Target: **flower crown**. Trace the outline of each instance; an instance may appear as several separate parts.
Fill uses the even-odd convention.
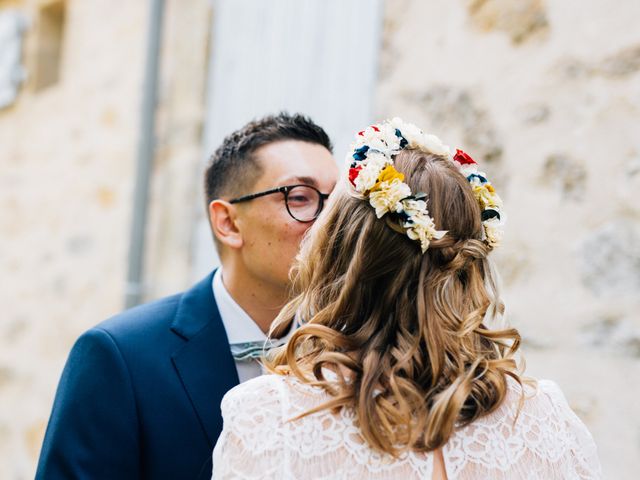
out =
[[[448,158],[467,179],[480,206],[485,242],[492,247],[498,246],[501,240],[503,223],[502,202],[489,181],[485,173],[478,171],[477,164],[469,155],[458,149],[455,154],[434,135],[424,134],[419,128],[396,117],[379,124],[370,126],[357,134],[348,157],[350,164],[348,177],[355,190],[375,208],[376,216],[380,218],[387,214],[393,215],[409,238],[420,242],[422,253],[426,252],[432,239],[440,239],[446,234],[447,230],[437,230],[434,222],[427,208],[426,193],[413,193],[408,185],[403,182],[405,176],[394,168],[394,157],[404,148],[412,148]]]

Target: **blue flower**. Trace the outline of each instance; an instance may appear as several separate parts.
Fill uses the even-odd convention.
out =
[[[356,161],[360,161],[365,159],[366,157],[366,153],[369,149],[369,145],[365,145],[354,151],[353,157]]]

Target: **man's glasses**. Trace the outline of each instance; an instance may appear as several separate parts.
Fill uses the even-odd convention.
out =
[[[276,193],[280,193],[284,194],[286,208],[290,216],[296,220],[303,223],[311,222],[317,218],[322,210],[324,205],[324,201],[329,197],[329,194],[322,193],[317,189],[308,185],[292,185],[288,186],[284,186],[244,196],[230,200],[232,204],[247,201],[264,196]]]

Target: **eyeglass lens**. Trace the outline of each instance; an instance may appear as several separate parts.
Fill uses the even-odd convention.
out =
[[[320,193],[312,187],[306,186],[297,186],[290,189],[286,196],[287,208],[292,217],[298,221],[307,222],[314,220],[320,212],[322,205],[322,199]]]

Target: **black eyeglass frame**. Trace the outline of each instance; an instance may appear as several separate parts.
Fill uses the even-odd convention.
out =
[[[324,202],[330,195],[320,192],[317,188],[310,185],[302,184],[295,184],[297,185],[292,185],[277,187],[272,189],[243,196],[230,200],[229,203],[234,204],[249,201],[260,197],[277,193],[283,193],[284,195],[286,209],[290,216],[295,220],[301,223],[309,223],[314,221],[318,217],[324,206]],[[289,208],[288,199],[289,192],[296,187],[305,187],[310,188],[317,192],[319,196],[319,203],[318,208],[313,218],[309,220],[301,220],[295,217]]]

